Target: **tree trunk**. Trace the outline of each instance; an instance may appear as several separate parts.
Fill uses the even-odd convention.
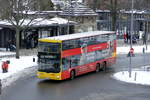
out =
[[[16,28],[16,59],[19,59],[20,57],[19,53],[20,41],[20,29],[18,28]]]
[[[115,31],[116,29],[116,20],[117,14],[116,16],[117,13],[116,12],[112,12],[112,31]]]
[[[116,26],[117,12],[117,0],[112,0],[110,1],[111,5],[111,9],[112,23],[112,31],[115,31],[116,30]]]

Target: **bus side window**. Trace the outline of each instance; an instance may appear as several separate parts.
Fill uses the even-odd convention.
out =
[[[70,63],[71,67],[75,67],[79,65],[79,63],[80,55],[74,55],[76,56],[72,56],[71,59]]]
[[[63,70],[67,70],[68,69],[70,64],[69,65],[69,61],[68,58],[63,58],[62,61],[62,68]]]

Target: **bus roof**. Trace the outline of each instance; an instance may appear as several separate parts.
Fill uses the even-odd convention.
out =
[[[96,36],[96,35],[105,34],[112,34],[116,32],[113,31],[92,31],[88,32],[76,33],[73,34],[65,35],[56,36],[52,37],[42,38],[39,40],[43,39],[50,40],[58,40],[62,41],[74,39],[85,37]]]

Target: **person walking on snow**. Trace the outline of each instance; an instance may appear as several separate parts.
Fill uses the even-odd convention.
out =
[[[4,61],[3,60],[2,67],[3,73],[9,72],[8,71],[8,62]]]
[[[124,43],[128,42],[127,41],[127,36],[125,32],[123,35],[124,39]]]

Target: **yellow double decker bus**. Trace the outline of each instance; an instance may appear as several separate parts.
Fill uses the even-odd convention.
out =
[[[74,34],[57,36],[53,37],[43,38],[39,39],[38,44],[38,68],[37,77],[41,79],[61,80],[68,79],[68,78],[72,79],[76,76],[87,73],[93,71],[100,72],[98,71],[103,70],[107,67],[114,63],[115,63],[116,57],[116,35],[114,32],[108,31],[93,31],[89,32],[79,33]]]

